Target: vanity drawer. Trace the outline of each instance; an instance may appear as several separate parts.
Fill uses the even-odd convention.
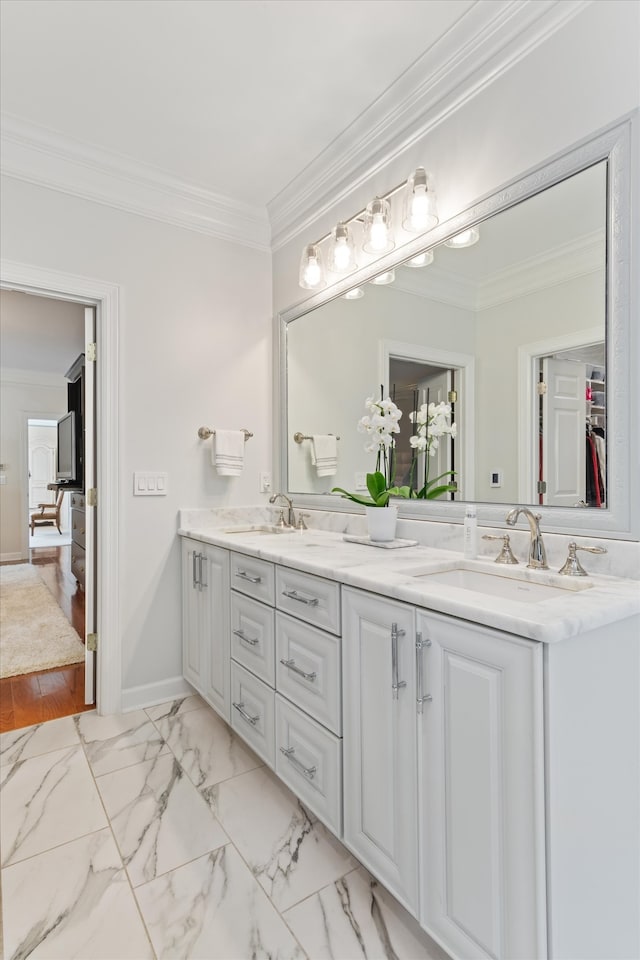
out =
[[[85,510],[86,501],[84,493],[73,492],[70,496],[70,505],[72,509]]]
[[[274,605],[274,565],[270,562],[231,552],[231,573],[230,582],[233,589],[239,591],[263,602]]]
[[[341,638],[304,623],[278,611],[276,617],[276,689],[337,735],[341,735]]]
[[[231,726],[270,767],[274,767],[275,734],[274,725],[275,694],[273,690],[233,660],[231,666]]]
[[[296,617],[339,635],[340,631],[340,586],[335,582],[284,567],[277,567],[276,572],[276,607]]]
[[[342,836],[342,741],[299,710],[278,694],[276,694],[276,772],[310,810],[318,816],[338,837]]]
[[[274,608],[235,592],[231,592],[231,656],[271,686],[275,686],[274,619]]]

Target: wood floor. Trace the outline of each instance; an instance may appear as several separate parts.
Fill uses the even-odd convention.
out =
[[[91,709],[92,705],[85,705],[84,700],[85,663],[81,663],[0,680],[0,733],[37,723]],[[84,594],[70,572],[70,546],[30,548],[30,562],[38,567],[38,572],[83,642],[85,617]]]

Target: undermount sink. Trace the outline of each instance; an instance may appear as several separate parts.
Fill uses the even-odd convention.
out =
[[[257,535],[289,534],[295,532],[295,528],[291,527],[280,527],[276,525],[264,524],[249,525],[237,526],[225,529],[222,532],[226,534],[248,534]]]
[[[567,583],[557,582],[534,582],[525,575],[515,571],[495,571],[473,569],[470,565],[456,564],[448,568],[435,571],[425,571],[407,572],[409,576],[424,582],[426,587],[436,584],[452,587],[460,590],[527,603],[538,603],[563,596],[564,597],[591,587],[592,583],[567,579]]]

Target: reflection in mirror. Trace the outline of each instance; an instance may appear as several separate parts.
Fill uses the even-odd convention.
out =
[[[375,467],[356,429],[366,398],[394,388],[407,426],[414,399],[455,397],[453,407],[458,436],[441,450],[438,472],[454,468],[459,488],[454,499],[492,503],[606,507],[606,394],[605,363],[607,164],[604,160],[481,222],[478,242],[458,250],[440,243],[419,270],[408,264],[397,266],[393,284],[359,283],[365,295],[358,299],[336,298],[289,322],[286,331],[286,418],[288,491],[295,494],[325,494],[335,485],[354,490],[362,486],[362,475]],[[298,431],[307,436],[338,434],[336,473],[324,476],[313,463],[311,442],[295,443],[292,436]]]

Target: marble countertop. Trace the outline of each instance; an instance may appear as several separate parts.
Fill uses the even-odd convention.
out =
[[[606,576],[568,578],[549,571],[528,570],[522,565],[497,567],[491,559],[463,561],[462,552],[419,545],[394,549],[384,549],[346,541],[342,532],[319,529],[281,533],[267,533],[241,529],[252,523],[261,523],[258,517],[217,527],[208,520],[185,514],[178,533],[246,555],[277,563],[393,599],[495,628],[532,640],[552,643],[640,614],[640,586],[639,581]],[[430,581],[426,574],[449,569],[461,561],[469,570],[532,583],[563,587],[563,594],[532,602],[496,596]]]

